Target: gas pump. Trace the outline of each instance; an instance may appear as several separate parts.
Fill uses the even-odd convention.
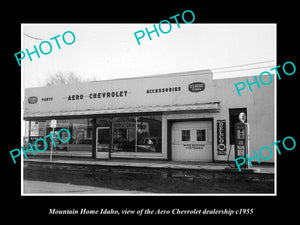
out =
[[[239,116],[239,122],[235,124],[235,158],[244,157],[246,158],[246,154],[248,154],[249,150],[249,124],[244,121],[246,121],[246,117],[245,113],[240,113]],[[241,166],[241,167],[248,168],[248,162],[246,159],[246,163],[242,165]],[[235,166],[237,167],[236,163]]]

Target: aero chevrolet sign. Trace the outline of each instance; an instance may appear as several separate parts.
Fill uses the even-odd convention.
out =
[[[142,110],[148,107],[159,107],[174,106],[183,107],[186,105],[197,105],[216,101],[214,95],[212,74],[209,70],[193,72],[168,74],[163,76],[149,76],[137,78],[121,79],[94,82],[90,82],[68,85],[61,85],[37,88],[29,88],[25,89],[24,116],[29,117],[39,114],[58,115],[62,113],[74,112],[79,113],[84,111],[86,113],[94,111],[109,110],[116,110],[137,109]]]

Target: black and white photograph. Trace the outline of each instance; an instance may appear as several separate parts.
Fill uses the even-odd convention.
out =
[[[26,7],[19,5],[3,8],[8,11],[3,18],[3,85],[1,97],[3,154],[1,158],[3,195],[8,195],[4,202],[3,219],[14,223],[19,216],[23,223],[95,222],[99,224],[112,223],[117,219],[124,223],[159,221],[163,219],[170,223],[173,218],[178,222],[215,223],[215,219],[225,223],[230,221],[262,223],[297,216],[298,207],[293,203],[297,196],[298,153],[296,144],[298,131],[297,102],[297,46],[296,5],[289,2],[266,4],[251,2],[235,3],[199,2],[198,6],[180,6],[175,3],[134,2],[114,3],[114,7],[96,2],[66,2],[67,7],[62,3],[41,3],[25,2]]]
[[[276,195],[276,166],[275,135],[276,119],[275,115],[276,77],[274,69],[276,65],[276,24],[197,24],[189,23],[195,15],[192,11],[186,11],[178,24],[165,20],[158,25],[148,24],[22,24],[22,52],[17,56],[18,62],[22,64],[23,110],[22,125],[24,154],[21,154],[23,166],[22,190],[24,195],[216,195]],[[287,65],[286,70],[290,72],[294,65]],[[17,157],[18,150],[11,155]]]

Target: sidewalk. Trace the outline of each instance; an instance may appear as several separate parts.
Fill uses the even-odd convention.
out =
[[[107,167],[117,167],[140,168],[165,169],[186,170],[198,170],[213,171],[224,172],[226,167],[229,167],[227,163],[213,163],[191,162],[183,162],[165,161],[153,160],[119,159],[115,159],[103,160],[81,157],[75,157],[77,158],[69,157],[59,157],[55,156],[51,163],[48,158],[34,156],[31,158],[23,159],[25,163],[35,164],[56,165],[65,165],[84,166]],[[256,165],[251,168],[258,169],[253,172],[259,174],[274,174],[274,170],[275,170],[273,165]]]

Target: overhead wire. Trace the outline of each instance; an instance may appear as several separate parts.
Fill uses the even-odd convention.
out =
[[[265,61],[250,63],[237,65],[222,67],[210,69],[213,70],[218,70],[230,68],[239,67],[251,65],[261,64],[275,61],[273,60],[267,60],[269,61]]]
[[[231,72],[243,71],[247,70],[251,70],[258,69],[274,67],[274,65],[270,65],[272,66],[264,66],[260,67],[248,68],[233,70],[219,71],[214,72],[214,73],[218,73]],[[213,70],[215,69],[210,69]]]
[[[45,39],[39,38],[37,38],[29,35],[25,33],[22,34],[32,39],[39,40],[43,40]]]

